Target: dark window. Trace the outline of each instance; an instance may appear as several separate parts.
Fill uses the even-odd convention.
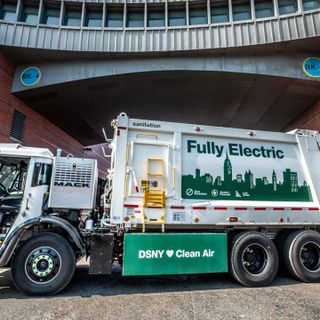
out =
[[[1,184],[8,192],[19,191],[17,192],[23,191],[25,185],[26,177],[26,172],[28,165],[26,161],[21,159],[21,162],[19,159],[15,159],[14,163],[1,163],[0,161],[0,174]]]
[[[102,6],[101,9],[99,11],[97,10],[94,11],[88,10],[86,14],[86,26],[91,27],[102,27]]]
[[[109,6],[107,7],[106,22],[106,27],[114,28],[118,28],[123,27],[123,18],[124,20],[123,13],[123,6]]]
[[[297,11],[297,4],[296,0],[278,0],[279,10],[279,14],[282,15],[294,13]]]
[[[15,21],[16,19],[16,4],[10,3],[3,3],[2,7],[1,5],[1,10],[0,17],[2,20],[9,21]]]
[[[208,16],[207,7],[206,3],[200,3],[196,4],[190,3],[189,8],[189,24],[192,25],[203,24],[207,24],[208,22]]]
[[[21,142],[23,141],[25,126],[25,115],[16,110],[15,109],[13,116],[12,124],[11,126],[10,137],[11,137]]]
[[[49,185],[50,183],[51,176],[52,170],[52,166],[51,164],[43,163],[36,162],[34,168],[32,180],[32,184],[31,185],[32,187],[44,185]]]
[[[165,25],[165,8],[166,7],[157,5],[157,6],[148,5],[148,16],[147,26],[150,27],[164,27]]]
[[[171,26],[182,26],[186,25],[186,10],[185,5],[169,5],[168,12],[168,25]]]
[[[228,1],[222,0],[224,1],[216,1],[211,3],[211,23],[222,23],[229,22],[229,14]]]
[[[233,20],[235,21],[250,20],[251,18],[251,10],[250,1],[244,1],[240,0],[242,1],[234,1],[232,2]]]
[[[59,24],[60,16],[60,10],[56,8],[49,8],[45,9],[43,17],[43,23],[49,25],[57,25]]]
[[[67,9],[65,15],[65,25],[70,26],[81,26],[81,11],[79,7],[79,10],[72,9]]]
[[[21,21],[24,22],[31,24],[37,24],[38,22],[38,11],[39,11],[38,7],[30,6],[24,6],[21,15]]]
[[[255,12],[256,18],[261,18],[270,17],[274,16],[274,13],[273,0],[256,0],[255,3]]]
[[[311,10],[320,8],[320,0],[303,0],[303,6],[304,10]]]
[[[132,7],[128,6],[127,9],[127,21],[126,26],[130,28],[130,27],[134,28],[139,27],[144,27],[144,7],[138,6],[139,7],[134,6]]]

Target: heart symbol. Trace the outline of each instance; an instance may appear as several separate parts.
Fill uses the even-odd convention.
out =
[[[174,252],[173,250],[166,250],[166,253],[169,258],[171,258],[173,256]]]

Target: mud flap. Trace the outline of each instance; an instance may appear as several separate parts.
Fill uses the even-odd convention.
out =
[[[93,234],[92,237],[91,253],[90,258],[90,263],[89,274],[111,274],[112,266],[113,244],[114,246],[113,234]]]

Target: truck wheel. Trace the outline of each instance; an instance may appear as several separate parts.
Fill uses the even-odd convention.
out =
[[[75,255],[69,243],[60,235],[49,233],[44,233],[30,239],[25,243],[22,246],[14,256],[11,270],[12,280],[16,288],[23,293],[30,295],[52,295],[57,293],[66,287],[72,278],[75,271]]]
[[[248,287],[265,286],[272,282],[278,272],[279,260],[278,253],[275,244],[267,236],[259,232],[251,231],[253,232],[244,232],[237,235],[234,238],[231,245],[230,262],[230,267],[231,273],[235,280]]]
[[[283,257],[285,265],[288,269],[289,273],[298,279],[307,282],[315,282],[320,281],[320,235],[317,231],[308,230],[300,231],[293,232],[293,233],[289,235],[284,244],[283,251]]]

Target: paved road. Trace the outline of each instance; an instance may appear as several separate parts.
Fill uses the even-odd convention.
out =
[[[320,284],[304,284],[280,275],[273,284],[266,288],[245,288],[239,285],[226,275],[213,275],[166,277],[123,277],[118,273],[111,276],[88,276],[87,271],[87,265],[78,267],[72,283],[58,296],[46,298],[30,298],[17,293],[10,283],[10,271],[1,271],[0,276],[0,319],[31,319],[35,320],[72,319],[78,320],[85,319],[128,319],[132,320],[139,319],[254,319],[320,319]]]

